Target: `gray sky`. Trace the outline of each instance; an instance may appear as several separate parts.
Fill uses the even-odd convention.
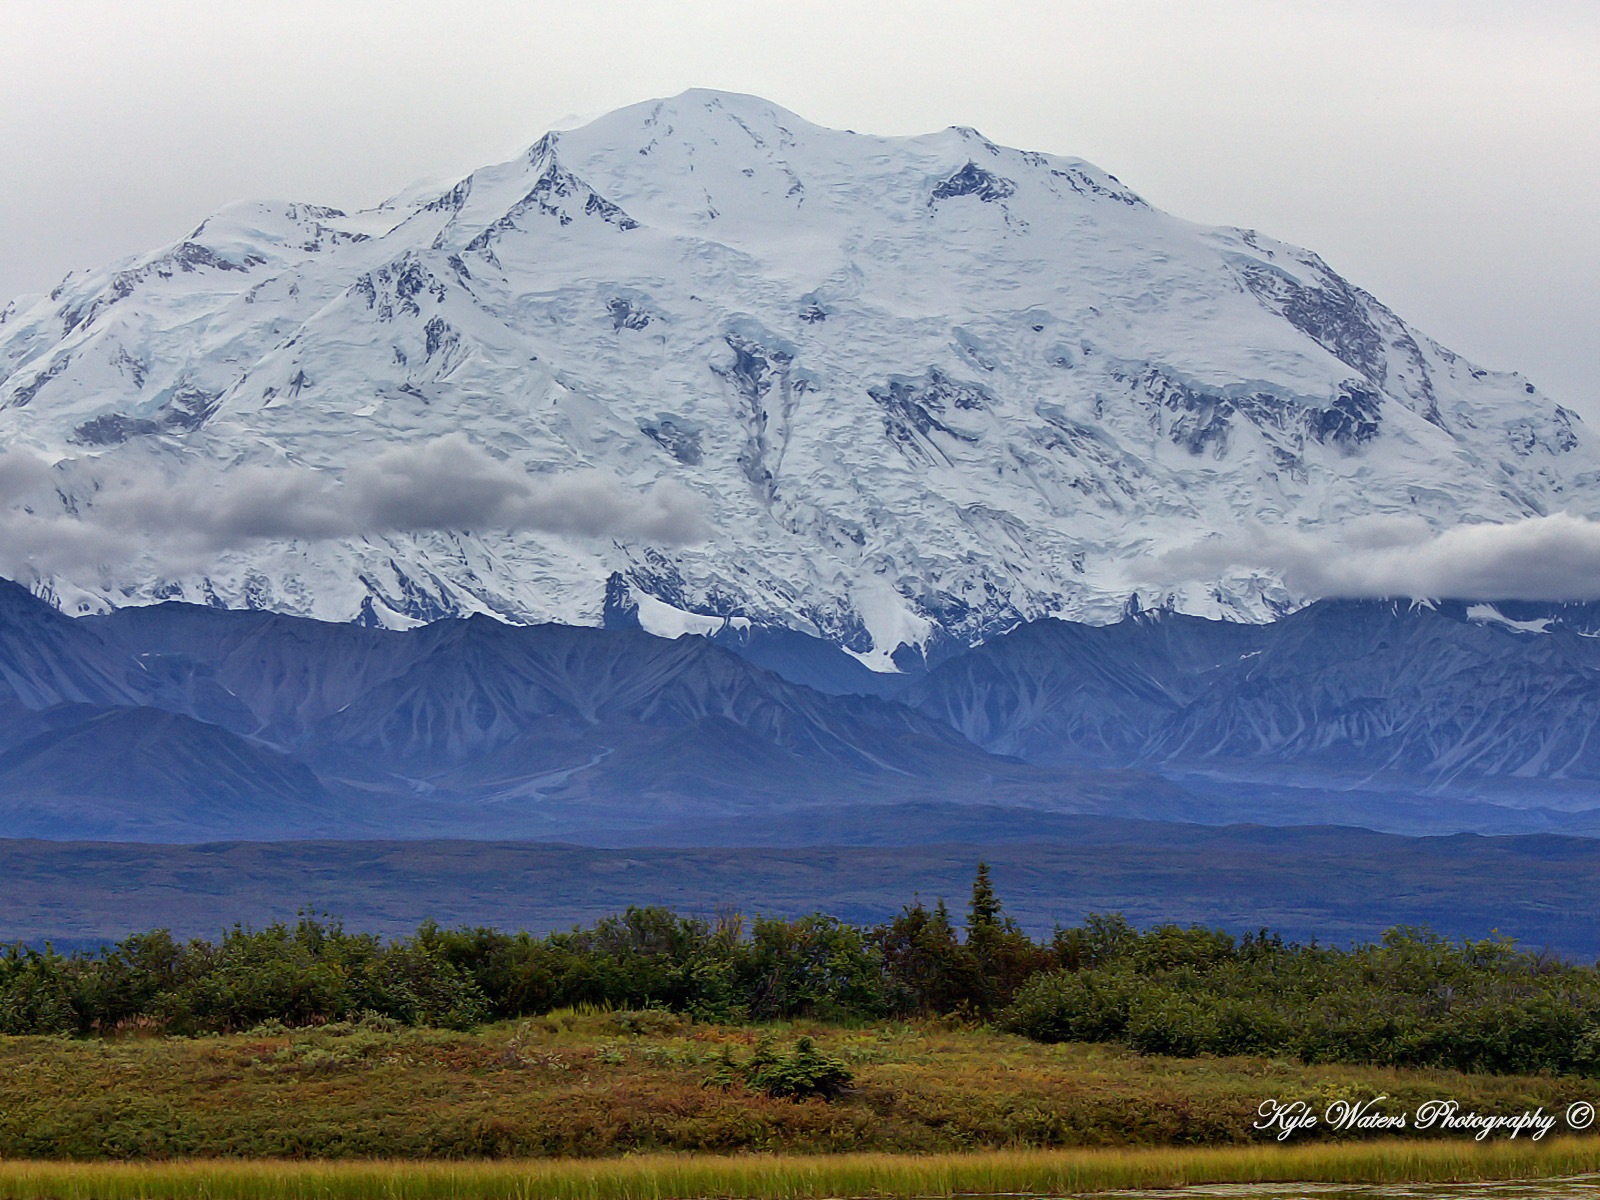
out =
[[[167,243],[230,200],[278,198],[360,207],[423,177],[449,178],[514,154],[562,119],[701,86],[757,93],[819,123],[881,133],[914,133],[965,123],[1006,144],[1084,157],[1111,171],[1158,206],[1196,221],[1245,225],[1309,247],[1445,344],[1491,367],[1521,369],[1555,397],[1600,423],[1600,10],[1595,0],[1276,0],[889,2],[713,0],[409,4],[398,1],[95,4],[81,0],[0,0],[0,297],[49,288],[66,272]]]

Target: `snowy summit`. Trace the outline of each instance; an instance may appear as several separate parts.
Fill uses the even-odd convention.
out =
[[[1310,253],[1243,230],[1197,226],[1154,209],[1112,176],[1084,161],[1006,148],[965,127],[901,139],[823,129],[755,97],[697,90],[620,110],[438,191],[412,191],[364,213],[282,202],[234,205],[154,254],[66,279],[51,295],[15,301],[0,317],[0,565],[70,612],[174,598],[402,627],[447,614],[490,613],[512,622],[633,620],[667,635],[742,621],[818,633],[881,668],[898,647],[972,641],[1031,617],[1114,620],[1132,599],[1197,614],[1263,619],[1305,601],[1270,572],[1228,568],[1150,588],[1154,556],[1253,521],[1296,531],[1334,529],[1357,517],[1402,517],[1434,528],[1600,509],[1600,460],[1592,434],[1519,376],[1480,370],[1421,334]]]

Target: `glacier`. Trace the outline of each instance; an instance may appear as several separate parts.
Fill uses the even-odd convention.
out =
[[[1114,177],[1082,160],[1001,147],[968,127],[894,138],[823,129],[759,98],[698,90],[621,109],[445,187],[413,188],[366,212],[278,202],[235,204],[154,253],[69,277],[47,296],[19,298],[0,311],[0,448],[47,471],[9,489],[0,463],[0,530],[92,521],[118,478],[139,477],[173,490],[259,468],[343,481],[387,450],[462,436],[506,470],[545,482],[602,470],[630,495],[669,483],[696,498],[706,535],[686,544],[549,529],[384,528],[325,536],[249,536],[196,555],[168,553],[158,538],[97,545],[70,563],[12,552],[3,569],[69,614],[99,613],[168,599],[399,629],[481,613],[512,624],[635,625],[662,635],[792,631],[832,643],[878,671],[932,660],[1043,617],[1102,624],[1151,608],[1218,620],[1269,621],[1308,603],[1270,569],[1236,567],[1160,580],[1159,556],[1250,522],[1332,534],[1354,519],[1405,517],[1436,530],[1564,512],[1600,517],[1600,450],[1584,423],[1517,374],[1484,370],[1434,342],[1311,253],[1247,230],[1199,226],[1155,209]]]

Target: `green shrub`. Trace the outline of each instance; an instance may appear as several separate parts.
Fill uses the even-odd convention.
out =
[[[1032,977],[998,1019],[1002,1027],[1040,1041],[1117,1041],[1143,1053],[1294,1056],[1305,1061],[1427,1066],[1500,1073],[1600,1071],[1600,977],[1594,969],[1559,963],[1518,950],[1507,940],[1453,943],[1420,929],[1392,929],[1380,943],[1343,950],[1287,945],[1267,932],[1237,941],[1217,932],[1164,926],[1141,933],[1118,921],[1092,921],[1085,929],[1058,932],[1054,945],[1073,968]]]
[[[730,1048],[725,1045],[705,1082],[706,1086],[729,1087],[739,1083],[777,1098],[802,1099],[814,1097],[832,1101],[853,1083],[853,1074],[842,1060],[820,1050],[811,1036],[801,1036],[787,1055],[779,1055],[772,1037],[761,1038],[747,1063],[741,1065],[734,1058]]]

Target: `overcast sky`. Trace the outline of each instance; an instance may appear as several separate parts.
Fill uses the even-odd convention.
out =
[[[1165,209],[1193,220],[1250,226],[1319,251],[1333,266],[1444,343],[1491,367],[1520,369],[1554,396],[1600,421],[1600,4],[1592,0],[1320,0],[885,2],[713,0],[410,4],[404,2],[140,3],[0,1],[0,231],[0,298],[50,288],[64,273],[170,242],[230,200],[279,197],[358,208],[421,178],[448,178],[514,155],[554,123],[699,85],[759,94],[819,123],[879,133],[914,133],[965,123],[1006,144],[1089,158]]]

